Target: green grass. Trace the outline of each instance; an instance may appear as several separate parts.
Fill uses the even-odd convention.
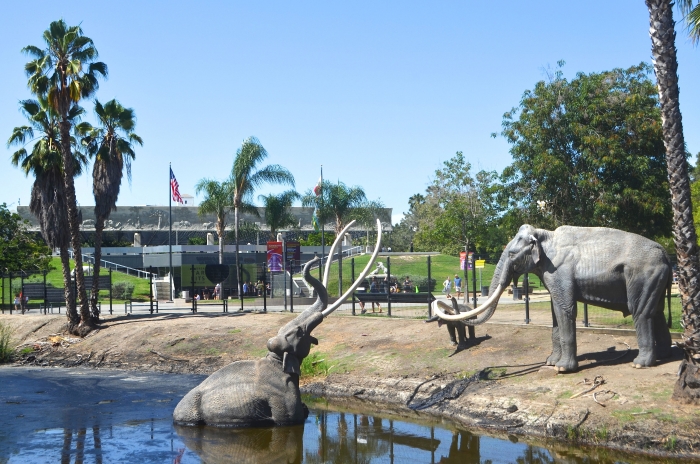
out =
[[[302,360],[301,371],[302,376],[311,377],[324,376],[328,375],[331,367],[325,359],[325,355],[317,351],[315,351]]]
[[[14,350],[10,347],[12,334],[13,334],[14,330],[10,325],[0,322],[0,363],[9,362],[13,358]]]
[[[377,259],[386,266],[390,263],[390,274],[398,278],[401,283],[406,276],[417,277],[426,279],[428,275],[427,255],[384,256],[380,254]],[[464,279],[464,271],[460,269],[459,258],[441,254],[431,256],[431,278],[434,282],[431,291],[439,293],[442,289],[442,283],[448,275],[453,282],[455,273]],[[476,271],[476,286],[479,291],[482,285],[489,285],[496,265],[486,264],[486,268]],[[335,261],[330,267],[328,288],[330,296],[338,296],[338,265]],[[352,265],[350,257],[342,260],[343,289],[347,289],[352,283]],[[368,263],[370,256],[368,254],[354,257],[355,276],[357,277]],[[539,279],[534,276],[530,278],[534,285],[539,285]],[[469,288],[472,289],[472,272],[469,271]],[[313,270],[314,276],[318,278],[318,270]],[[420,291],[427,291],[427,288],[420,288]],[[376,269],[376,264],[372,266],[372,270]],[[461,287],[466,288],[464,282]],[[478,278],[481,270],[481,279]]]
[[[112,283],[123,282],[131,282],[134,286],[134,290],[132,299],[136,301],[145,301],[149,299],[149,280],[143,279],[117,272],[112,272]],[[63,276],[60,258],[54,256],[50,263],[50,270],[46,277],[47,284],[50,284],[57,288],[63,288]],[[5,289],[3,302],[5,306],[12,304],[14,295],[9,286],[9,279],[5,278],[4,283]],[[39,283],[43,282],[43,274],[34,274],[25,279],[25,283]],[[109,293],[108,289],[100,289],[100,299],[103,305],[109,303]],[[12,278],[12,287],[18,289],[21,285],[21,278]],[[91,276],[86,276],[86,286],[91,286],[92,279]],[[107,275],[109,271],[105,268],[101,268],[100,275]],[[113,304],[123,303],[123,300],[113,300]],[[71,271],[75,265],[73,260],[71,260]]]

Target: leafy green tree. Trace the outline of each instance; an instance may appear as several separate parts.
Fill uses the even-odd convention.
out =
[[[18,214],[10,212],[5,203],[0,205],[0,271],[14,273],[48,269],[50,258],[50,251],[46,244],[34,234],[27,230],[28,221],[23,221]]]
[[[45,97],[37,100],[25,100],[20,102],[21,110],[30,125],[15,127],[7,145],[21,147],[12,154],[11,162],[22,169],[26,175],[33,174],[35,178],[31,192],[29,207],[31,212],[37,217],[43,238],[50,247],[59,250],[62,267],[68,320],[70,325],[74,326],[78,324],[80,319],[76,309],[72,288],[70,262],[68,251],[70,236],[68,228],[65,188],[63,177],[63,163],[60,151],[60,131],[58,126],[59,120],[56,113],[49,105]],[[87,162],[86,156],[74,150],[75,175],[79,175]],[[71,109],[71,119],[77,119],[82,112],[81,108],[75,105]],[[31,143],[31,150],[26,150]],[[71,143],[76,144],[73,137]]]
[[[92,283],[91,304],[92,316],[96,322],[99,318],[98,306],[100,265],[101,259],[102,236],[105,223],[112,211],[117,209],[116,205],[124,172],[126,170],[127,178],[131,184],[131,162],[135,158],[134,145],[143,145],[142,139],[133,132],[136,121],[133,109],[124,107],[114,98],[103,105],[95,99],[95,113],[99,123],[95,128],[86,122],[77,126],[77,132],[84,136],[81,141],[90,157],[94,159],[93,170],[93,192],[95,200],[95,247],[94,258],[96,263]]]
[[[441,169],[436,170],[435,177],[427,189],[425,199],[416,206],[418,221],[417,231],[414,237],[416,250],[436,250],[446,254],[455,255],[464,249],[473,250],[482,247],[490,226],[496,220],[498,211],[496,201],[497,174],[493,172],[481,171],[472,176],[470,164],[459,150],[454,157],[444,163]]]
[[[251,203],[255,190],[265,183],[288,185],[294,187],[294,177],[287,169],[279,165],[270,165],[262,167],[260,165],[269,155],[256,137],[250,137],[243,142],[241,147],[237,150],[230,179],[233,186],[234,225],[236,252],[236,263],[238,287],[238,293],[241,300],[243,299],[239,260],[239,215],[241,211],[258,214],[257,208]]]
[[[291,212],[292,203],[300,198],[299,193],[294,190],[288,190],[279,194],[259,195],[258,198],[263,202],[264,210],[264,217],[266,223],[270,229],[270,236],[271,240],[276,240],[277,232],[281,229],[297,225],[297,220]]]
[[[205,178],[200,180],[196,185],[195,188],[197,194],[204,192],[205,196],[204,200],[200,203],[198,210],[199,215],[213,214],[217,216],[216,228],[219,239],[219,264],[223,264],[223,258],[225,238],[226,217],[230,210],[233,198],[233,186],[231,182],[227,181],[219,182],[215,180]]]
[[[512,206],[529,210],[529,216],[544,227],[556,227],[563,224],[583,226],[604,226],[618,228],[650,237],[669,235],[671,225],[671,213],[668,182],[664,170],[666,160],[661,127],[658,95],[649,75],[651,67],[644,63],[629,68],[589,74],[579,73],[571,82],[563,77],[561,66],[548,82],[541,81],[524,93],[519,106],[504,114],[502,134],[510,144],[514,162],[503,171],[503,181]]]
[[[413,242],[415,234],[418,229],[418,209],[425,201],[425,197],[421,194],[414,194],[408,199],[409,211],[405,212],[401,221],[393,226],[393,230],[389,238],[392,251],[400,251],[407,252],[411,250],[411,245]]]
[[[75,277],[81,308],[81,327],[70,327],[73,333],[83,333],[92,328],[89,302],[87,296],[82,266],[81,240],[79,218],[74,182],[74,166],[70,136],[73,125],[71,110],[81,99],[90,97],[98,88],[98,76],[107,76],[107,67],[104,63],[96,61],[98,53],[91,39],[83,35],[82,29],[78,26],[68,26],[62,19],[51,23],[43,35],[45,49],[29,45],[22,50],[34,59],[25,65],[29,88],[37,96],[46,97],[49,105],[59,117],[60,144],[63,163],[63,171],[68,222],[76,266]]]
[[[692,213],[691,192],[680,108],[675,39],[675,23],[673,19],[672,0],[646,0],[649,16],[653,58],[661,111],[661,118],[673,212],[673,232],[677,258],[679,287],[683,309],[682,320],[685,329],[683,340],[679,345],[684,349],[684,358],[680,367],[673,397],[682,401],[700,403],[700,324],[700,286],[696,285],[700,278],[700,259],[698,252],[697,236]],[[691,37],[697,41],[700,36],[696,21],[700,15],[697,4],[691,0],[682,0],[678,2],[683,12],[693,12],[688,18]]]

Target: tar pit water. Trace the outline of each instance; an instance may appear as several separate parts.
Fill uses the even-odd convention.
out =
[[[178,401],[205,376],[179,375],[102,370],[0,367],[0,463],[175,463],[454,463],[604,463],[677,462],[669,459],[655,459],[638,455],[626,455],[600,448],[571,448],[552,443],[530,444],[515,436],[497,438],[474,434],[455,425],[412,413],[411,421],[384,413],[380,415],[352,406],[328,403],[322,400],[308,401],[311,415],[301,426],[249,429],[221,429],[206,427],[182,427],[172,425],[172,412]]]

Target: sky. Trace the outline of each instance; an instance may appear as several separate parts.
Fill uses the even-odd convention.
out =
[[[519,104],[520,98],[563,59],[565,77],[651,62],[648,12],[643,0],[590,0],[583,2],[544,0],[497,2],[470,1],[412,2],[153,1],[88,2],[32,0],[30,9],[24,2],[5,2],[0,20],[0,62],[4,63],[0,88],[0,134],[6,142],[14,127],[25,123],[18,102],[30,97],[23,68],[29,58],[20,52],[25,45],[43,46],[42,34],[51,21],[62,18],[70,25],[80,24],[85,35],[91,38],[109,69],[109,78],[101,83],[96,97],[103,103],[113,98],[134,109],[137,117],[136,133],[145,141],[136,151],[131,186],[124,181],[117,205],[168,205],[170,162],[182,192],[195,195],[195,183],[204,178],[222,180],[229,176],[236,150],[247,137],[256,136],[269,153],[266,163],[283,165],[295,175],[297,190],[303,193],[317,183],[322,167],[324,179],[363,187],[369,200],[380,200],[393,211],[395,223],[407,209],[410,195],[423,193],[442,163],[461,150],[475,170],[501,170],[512,162],[507,141],[490,135],[501,131],[502,114]],[[692,45],[680,24],[677,30],[681,109],[687,146],[692,154],[700,152],[700,49]],[[0,203],[28,205],[32,181],[9,162],[14,149],[0,148]],[[76,179],[77,201],[83,206],[94,205],[90,173]],[[283,188],[263,186],[258,194],[279,193]],[[92,102],[84,101],[88,120],[93,123]]]

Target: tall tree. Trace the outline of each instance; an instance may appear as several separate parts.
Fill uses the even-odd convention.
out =
[[[63,163],[60,151],[60,139],[59,120],[56,113],[48,104],[44,97],[37,100],[25,100],[20,102],[21,110],[30,125],[15,127],[7,144],[21,146],[18,150],[12,154],[11,162],[22,169],[26,175],[32,174],[36,177],[32,187],[29,206],[32,213],[37,217],[43,238],[52,249],[59,249],[62,266],[68,321],[73,326],[79,324],[79,317],[75,305],[75,296],[72,290],[70,263],[68,248],[70,241],[67,219],[67,209],[65,203],[65,185],[63,179]],[[74,151],[75,175],[79,175],[88,161],[81,152]],[[77,119],[83,110],[75,104],[71,110],[71,119]],[[32,143],[30,152],[25,148]],[[70,142],[75,145],[75,138]]]
[[[257,215],[257,208],[251,203],[255,190],[265,183],[288,185],[294,187],[294,177],[287,169],[279,165],[259,166],[267,158],[268,154],[256,137],[250,137],[243,142],[241,147],[237,150],[230,179],[233,186],[234,225],[236,253],[236,264],[239,298],[243,300],[239,258],[239,212],[250,212]]]
[[[479,244],[483,247],[489,228],[497,217],[495,198],[497,174],[493,172],[481,171],[473,175],[471,171],[471,165],[460,150],[454,157],[444,162],[443,166],[435,172],[435,177],[426,190],[426,196],[417,198],[413,207],[418,217],[417,231],[414,237],[416,248],[422,250],[439,250],[446,254],[456,255],[465,248],[475,250]]]
[[[675,24],[673,18],[673,0],[646,0],[650,18],[650,32],[661,112],[663,138],[666,151],[667,169],[670,187],[673,212],[673,229],[678,265],[678,278],[683,310],[682,321],[685,329],[681,345],[685,355],[679,370],[679,377],[675,387],[673,396],[676,400],[700,403],[700,284],[700,260],[698,254],[697,237],[692,214],[691,193],[679,100],[678,76],[677,71],[678,66],[675,43]],[[687,10],[692,7],[693,2],[689,0],[681,0],[680,5]],[[695,38],[699,37],[695,28]]]
[[[650,237],[667,236],[670,232],[672,218],[665,167],[665,159],[657,91],[650,77],[651,67],[643,63],[629,68],[589,74],[579,73],[572,81],[564,78],[560,67],[548,81],[541,81],[524,93],[519,106],[504,115],[502,134],[511,145],[513,163],[503,171],[503,179],[512,207],[529,209],[529,216],[541,226],[552,227],[563,225],[614,227]]]
[[[324,179],[319,198],[313,190],[306,191],[301,200],[303,207],[317,207],[319,220],[323,225],[332,219],[335,223],[335,235],[339,234],[348,222],[352,220],[360,221],[375,214],[386,215],[384,210],[379,211],[369,210],[377,203],[369,203],[362,187],[358,186],[349,187],[341,181],[334,183]],[[390,221],[390,218],[380,217],[381,220]]]
[[[219,239],[219,264],[223,264],[223,258],[225,238],[226,217],[230,210],[233,198],[233,186],[231,182],[227,181],[219,182],[215,180],[205,178],[200,180],[196,185],[195,188],[197,194],[204,192],[205,196],[198,208],[199,215],[212,214],[217,216],[216,228]]]
[[[291,207],[294,201],[300,198],[299,193],[294,190],[288,190],[279,194],[259,195],[257,198],[263,202],[265,222],[270,229],[270,237],[272,241],[276,240],[277,232],[281,229],[297,225],[297,220],[291,212]]]
[[[39,269],[43,270],[48,269],[50,258],[50,250],[36,235],[28,230],[28,221],[24,220],[17,214],[9,211],[6,204],[2,203],[0,207],[0,271],[17,273],[23,271]]]
[[[131,184],[131,162],[135,158],[134,145],[143,146],[143,140],[133,132],[136,121],[133,109],[123,107],[118,101],[113,99],[102,105],[96,98],[94,110],[99,124],[94,127],[87,123],[77,125],[77,131],[84,136],[81,141],[90,157],[94,159],[93,170],[93,193],[95,200],[95,250],[94,254],[95,266],[92,283],[91,302],[92,318],[99,320],[98,301],[102,238],[105,223],[112,211],[116,211],[116,206],[124,171],[126,169],[127,179]]]
[[[90,97],[98,88],[98,76],[107,76],[107,67],[104,63],[96,61],[98,53],[91,39],[83,35],[82,29],[78,26],[68,26],[62,19],[51,23],[43,35],[45,49],[29,45],[22,51],[35,59],[25,64],[25,71],[28,77],[28,86],[33,93],[39,96],[46,96],[49,104],[59,117],[60,143],[63,165],[63,172],[68,220],[72,246],[75,258],[75,279],[81,306],[79,327],[70,327],[71,333],[82,334],[88,332],[93,326],[83,273],[79,217],[74,182],[74,173],[75,169],[70,141],[70,135],[73,124],[70,114],[71,108],[82,99]]]

